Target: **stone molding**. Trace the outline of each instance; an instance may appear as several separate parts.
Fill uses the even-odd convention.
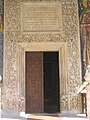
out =
[[[18,46],[17,53],[17,59],[18,63],[17,61],[18,75],[18,86],[19,84],[18,88],[19,88],[18,94],[21,96],[25,96],[25,52],[28,51],[43,51],[41,52],[50,51],[58,51],[59,53],[59,73],[60,77],[59,75],[60,79],[60,96],[61,94],[65,95],[68,94],[67,83],[68,85],[67,80],[67,66],[66,68],[67,64],[67,43],[52,43],[48,42],[50,43],[18,43],[17,48]]]
[[[29,51],[43,51],[41,52],[50,51],[58,51],[59,53],[59,70],[60,86],[60,96],[62,95],[66,96],[64,95],[68,95],[68,90],[67,83],[68,85],[67,76],[67,66],[66,68],[67,64],[67,43],[53,43],[55,42],[51,43],[50,42],[48,43],[18,43],[17,45],[18,49],[17,50],[17,57],[18,63],[17,62],[18,74],[17,76],[19,77],[17,78],[18,84],[18,95],[21,96],[25,97],[25,52],[27,51],[31,52]],[[61,102],[60,100],[60,104],[61,106]]]

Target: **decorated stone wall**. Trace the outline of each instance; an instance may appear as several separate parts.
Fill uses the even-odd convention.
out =
[[[22,20],[23,16],[23,10],[22,3],[29,2],[37,5],[38,3],[43,4],[44,1],[45,3],[45,0],[5,0],[4,3],[4,21],[5,19],[4,26],[4,71],[3,76],[4,74],[3,83],[3,98],[2,96],[3,102],[3,111],[15,111],[13,112],[21,111],[25,111],[25,96],[23,95],[18,95],[18,82],[19,84],[17,77],[17,46],[20,44],[25,43],[29,44],[30,43],[63,43],[63,44],[67,43],[67,48],[66,46],[67,52],[67,56],[66,54],[67,62],[67,82],[66,86],[67,86],[67,91],[64,93],[63,91],[60,95],[61,99],[60,103],[61,105],[61,112],[64,111],[71,110],[69,111],[81,112],[81,97],[78,95],[76,95],[77,90],[81,84],[82,79],[81,76],[81,65],[80,46],[79,26],[78,6],[78,4],[77,0],[71,1],[73,0],[46,0],[46,5],[47,3],[59,5],[61,6],[61,11],[60,15],[62,23],[60,27],[58,28],[57,24],[58,20],[55,25],[55,31],[54,28],[49,26],[49,32],[47,28],[46,28],[41,31],[39,30],[43,27],[35,29],[37,28],[34,27],[33,29],[29,28],[29,30],[25,27],[24,29],[23,24],[27,24]],[[61,85],[62,90],[66,89]],[[56,6],[55,9],[56,11]],[[64,82],[64,77],[63,80]]]

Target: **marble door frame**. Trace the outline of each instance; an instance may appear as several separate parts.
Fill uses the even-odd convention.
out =
[[[59,52],[59,71],[60,87],[60,99],[62,99],[61,97],[68,94],[68,89],[67,84],[68,86],[67,75],[67,67],[68,69],[67,62],[67,43],[62,42],[64,43],[62,43],[58,42],[60,43],[56,43],[52,42],[53,43],[47,42],[49,43],[18,43],[17,46],[17,73],[18,89],[18,94],[19,96],[23,96],[25,99],[25,52],[28,51],[55,51]],[[60,101],[60,106],[61,108],[62,104]]]

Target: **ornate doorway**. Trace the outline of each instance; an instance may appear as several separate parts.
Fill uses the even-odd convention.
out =
[[[26,113],[39,113],[43,112],[50,113],[60,112],[60,108],[59,89],[60,91],[59,84],[59,59],[58,52],[26,52],[26,85]]]

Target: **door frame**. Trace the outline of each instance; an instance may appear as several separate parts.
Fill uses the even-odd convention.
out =
[[[47,52],[51,51],[55,51],[59,52],[59,78],[60,82],[59,80],[60,86],[59,84],[60,88],[59,86],[60,90],[60,109],[63,105],[62,102],[61,102],[63,98],[63,95],[67,95],[68,93],[68,88],[67,84],[68,86],[67,75],[67,66],[68,68],[67,64],[68,66],[67,61],[68,56],[67,53],[67,42],[62,42],[64,43],[60,42],[54,43],[55,42],[42,43],[44,42],[40,43],[35,43],[37,42],[33,43],[35,42],[31,43],[18,43],[17,46],[17,73],[18,89],[18,95],[23,97],[24,101],[25,99],[25,52],[30,51],[28,52],[32,51],[36,51],[34,52],[40,51],[38,52],[43,52],[47,51]]]

